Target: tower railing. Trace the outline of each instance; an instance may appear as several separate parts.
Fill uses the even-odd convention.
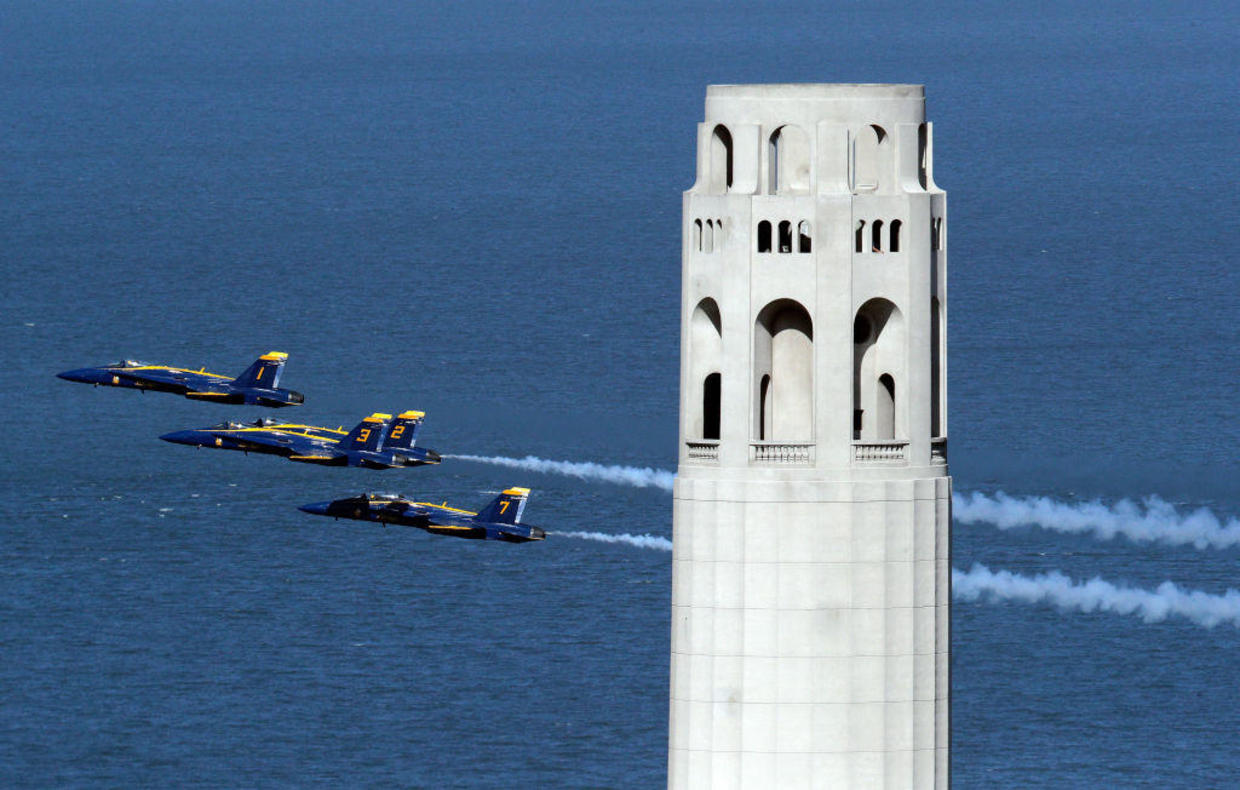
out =
[[[687,457],[690,459],[712,461],[718,461],[718,452],[719,442],[716,440],[705,440],[701,441],[686,441],[687,453]]]
[[[750,462],[765,464],[811,464],[814,460],[814,442],[792,442],[758,441],[750,443]]]
[[[905,440],[888,440],[884,441],[853,441],[853,457],[855,462],[866,463],[906,463],[908,458],[908,448],[909,442]]]
[[[947,437],[937,437],[931,439],[931,464],[947,464]]]

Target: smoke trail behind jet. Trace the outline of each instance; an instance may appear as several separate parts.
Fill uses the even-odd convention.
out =
[[[1070,534],[1088,534],[1105,541],[1121,535],[1135,542],[1157,542],[1169,545],[1190,545],[1199,549],[1240,547],[1240,520],[1232,518],[1225,521],[1206,507],[1183,513],[1157,496],[1146,497],[1140,504],[1125,499],[1109,506],[1097,501],[1078,503],[1060,501],[1047,497],[1012,497],[1002,492],[992,495],[975,492],[954,495],[953,500],[953,519],[960,524],[988,523],[1004,530],[1032,526]],[[450,458],[639,487],[650,487],[672,491],[674,472],[652,468],[544,459],[533,456],[521,458],[500,456],[454,455]]]
[[[1164,582],[1152,591],[1118,586],[1096,577],[1086,582],[1076,583],[1058,571],[1034,576],[1022,576],[1006,571],[995,572],[980,564],[976,564],[966,573],[954,568],[952,574],[953,597],[967,601],[989,598],[1034,603],[1051,603],[1063,609],[1085,612],[1102,611],[1141,617],[1146,623],[1161,622],[1171,616],[1181,616],[1208,629],[1224,623],[1240,628],[1240,591],[1231,589],[1220,595],[1185,589],[1169,581]]]
[[[1183,588],[1169,581],[1164,582],[1152,591],[1115,585],[1098,578],[1079,583],[1056,571],[1034,576],[1024,576],[1005,571],[992,571],[984,565],[976,564],[967,572],[952,569],[953,598],[969,602],[981,600],[1021,602],[1031,604],[1050,603],[1064,610],[1087,612],[1097,611],[1139,616],[1147,623],[1161,622],[1173,616],[1183,617],[1208,629],[1224,623],[1240,628],[1240,591],[1229,589],[1222,596]],[[562,532],[555,535],[664,551],[672,550],[672,542],[666,538],[648,535],[612,534],[593,532]]]
[[[668,551],[672,550],[672,540],[658,536],[647,535],[613,534],[594,532],[557,532],[553,535],[610,543],[622,543],[644,548]]]
[[[1031,525],[1066,533],[1087,533],[1101,539],[1111,539],[1120,534],[1135,542],[1158,542],[1170,545],[1191,545],[1199,549],[1223,549],[1240,546],[1240,520],[1230,519],[1225,522],[1206,507],[1182,514],[1171,504],[1155,496],[1148,497],[1140,504],[1125,499],[1109,506],[1100,502],[1069,503],[1042,497],[1012,497],[1000,492],[992,496],[976,492],[953,497],[953,519],[962,525],[983,522],[1005,529]]]
[[[598,464],[591,462],[580,462],[549,460],[531,456],[520,458],[499,456],[451,455],[446,457],[538,472],[556,473],[581,479],[605,481],[637,487],[652,487],[672,491],[674,473],[653,468]]]

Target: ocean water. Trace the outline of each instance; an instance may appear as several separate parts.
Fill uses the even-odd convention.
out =
[[[463,460],[406,472],[325,469],[162,444],[159,433],[253,415],[248,409],[66,384],[54,372],[129,356],[235,373],[269,349],[290,352],[285,384],[308,395],[298,419],[347,426],[371,410],[427,410],[422,443],[443,453],[542,459],[673,470],[676,450],[680,193],[693,182],[695,129],[708,83],[801,81],[924,82],[936,141],[935,173],[950,205],[949,390],[951,465],[958,494],[1019,498],[955,525],[954,566],[1102,581],[1151,593],[1142,609],[1097,596],[1019,599],[1009,590],[956,601],[953,638],[953,778],[956,787],[1228,787],[1240,776],[1233,735],[1240,729],[1240,632],[1230,599],[1240,550],[1227,531],[1240,515],[1236,250],[1240,148],[1234,5],[1133,3],[787,4],[526,3],[13,2],[0,21],[0,399],[0,785],[18,787],[155,786],[659,787],[665,780],[670,571],[670,495],[638,474],[578,476]],[[537,545],[494,545],[308,517],[296,505],[378,487],[473,506],[514,483],[534,488],[525,518],[554,532],[647,535],[651,540],[606,542],[562,534]],[[1040,526],[998,525],[1027,497],[1049,497]],[[1214,598],[1162,613],[1165,580]],[[1080,507],[1152,496],[1162,501],[1100,515]]]

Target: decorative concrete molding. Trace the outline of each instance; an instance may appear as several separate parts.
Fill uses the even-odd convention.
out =
[[[908,441],[887,441],[877,442],[855,441],[853,445],[854,451],[854,461],[861,463],[906,463],[908,459]]]
[[[761,441],[750,443],[750,460],[755,463],[784,464],[811,464],[814,460],[814,443],[798,443]]]
[[[686,441],[687,453],[687,457],[691,459],[713,461],[718,461],[719,441]]]

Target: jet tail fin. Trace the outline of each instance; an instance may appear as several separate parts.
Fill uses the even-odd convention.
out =
[[[425,418],[425,412],[411,410],[403,412],[395,417],[383,445],[383,449],[411,449],[415,446],[417,437]]]
[[[514,487],[504,491],[483,509],[475,518],[478,521],[513,524],[519,523],[524,508],[531,489]]]
[[[270,389],[277,389],[283,368],[288,357],[286,353],[273,351],[259,357],[250,367],[234,380],[234,385],[242,387],[260,387]]]
[[[392,418],[391,414],[373,413],[364,419],[347,434],[345,438],[340,441],[339,449],[347,451],[375,451],[381,446],[388,433],[389,422]]]

